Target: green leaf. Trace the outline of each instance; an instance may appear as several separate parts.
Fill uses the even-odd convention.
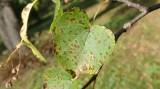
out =
[[[54,31],[54,39],[56,52],[55,53],[56,59],[61,66],[67,70],[71,70],[77,73],[76,74],[76,75],[83,74],[96,74],[108,55],[111,54],[112,51],[115,45],[115,39],[113,33],[108,29],[103,26],[96,25],[90,26],[89,20],[86,14],[78,9],[74,9],[73,11],[63,13],[63,14],[59,20],[57,21],[56,28]]]
[[[113,33],[108,29],[107,29],[103,26],[96,25],[92,26],[89,33],[87,38],[86,39],[85,44],[81,53],[79,57],[78,67],[76,69],[76,73],[81,74],[79,73],[83,73],[96,74],[97,73],[99,69],[102,65],[109,54],[111,54],[115,45],[115,41]]]
[[[57,60],[67,69],[72,69],[76,67],[77,65],[75,63],[74,57],[77,57],[79,52],[81,52],[82,48],[72,48],[69,46],[74,45],[70,43],[73,42],[71,43],[76,42],[78,41],[80,44],[77,46],[82,45],[84,45],[85,39],[87,36],[89,34],[85,32],[90,31],[86,29],[89,29],[89,20],[86,15],[87,14],[81,13],[83,12],[79,13],[79,11],[75,11],[74,13],[72,12],[65,12],[63,16],[60,18],[59,22],[57,22],[56,28],[54,32],[54,37],[55,43],[54,41],[56,48],[55,47],[56,51],[57,52],[55,52]],[[78,23],[81,21],[81,22],[85,22],[84,25]],[[76,39],[80,39],[81,40],[76,40]],[[74,23],[72,22],[75,21]],[[72,15],[73,14],[75,15]],[[75,50],[72,50],[73,49]],[[76,52],[78,53],[75,53]]]
[[[38,69],[38,71],[36,70],[34,74],[33,73],[30,79],[33,79],[28,83],[31,83],[29,87],[28,85],[28,89],[41,89],[43,86],[43,75],[42,77],[43,73],[43,69]],[[26,79],[25,83],[27,81]],[[28,77],[27,79],[29,79]],[[21,86],[21,88],[22,88],[22,87]],[[26,89],[27,89],[27,88],[26,87]]]
[[[27,26],[30,12],[33,6],[36,2],[38,0],[33,1],[33,2],[28,4],[23,10],[22,13],[22,17],[23,25],[21,29],[20,34],[22,41],[21,39],[22,44],[23,44],[30,48],[35,56],[41,61],[45,63],[46,63],[46,60],[42,55],[32,43],[28,40],[27,33]]]
[[[88,81],[91,76],[92,75],[81,76],[81,77],[77,79],[73,79],[73,76],[67,71],[62,68],[56,67],[52,68],[50,68],[46,70],[43,76],[44,81],[45,85],[46,88],[49,89],[82,89],[83,85]]]
[[[44,80],[46,84],[47,89],[70,89],[72,82],[72,76],[67,72],[63,69],[61,68],[49,68],[44,74]]]

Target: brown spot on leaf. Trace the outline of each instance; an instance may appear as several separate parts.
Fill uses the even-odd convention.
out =
[[[92,60],[96,58],[94,54],[92,53],[94,52],[90,52],[89,57],[90,60]]]
[[[101,55],[102,55],[101,51],[100,54]]]
[[[98,40],[97,43],[100,44],[101,42],[101,40]]]
[[[70,18],[70,21],[73,22],[77,19],[74,18]]]
[[[70,54],[74,53],[73,50],[69,50],[69,53],[72,53]]]

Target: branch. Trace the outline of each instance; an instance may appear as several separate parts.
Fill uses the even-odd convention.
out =
[[[148,13],[158,9],[160,8],[160,3],[156,4],[152,6],[149,7],[147,11],[148,11]]]
[[[113,0],[116,1],[121,2],[127,5],[127,6],[135,8],[142,12],[144,12],[148,9],[146,7],[141,5],[137,3],[132,2],[128,0]]]
[[[124,24],[122,28],[121,28],[116,32],[114,33],[115,37],[116,42],[118,39],[122,34],[122,33],[127,32],[128,29],[130,28],[138,21],[147,14],[149,14],[147,12],[143,12],[130,21]]]
[[[98,74],[96,74],[92,76],[88,82],[84,85],[82,89],[86,89],[91,83],[97,79]]]
[[[145,9],[140,13],[142,14],[140,14],[130,21],[124,24],[122,28],[120,28],[117,32],[113,33],[115,34],[115,40],[117,41],[120,36],[124,33],[127,32],[128,29],[132,27],[135,23],[145,16],[151,12],[160,8],[160,3],[156,4],[147,8],[146,7],[146,11]],[[119,1],[120,1],[121,0],[119,0]],[[123,1],[124,0],[122,0],[122,1]]]
[[[159,9],[160,7],[160,3],[154,5],[149,7],[148,8],[143,6],[136,3],[131,2],[127,0],[115,0],[121,2],[122,2],[126,4],[131,7],[138,9],[140,12],[141,10],[141,14],[140,14],[130,21],[123,25],[123,27],[119,29],[115,34],[114,32],[115,36],[115,40],[117,41],[120,36],[124,33],[130,28],[138,21],[146,15],[155,10]],[[82,89],[86,89],[93,81],[95,81],[99,73],[97,74],[92,76],[88,82],[84,85]],[[100,68],[99,72],[101,70]]]

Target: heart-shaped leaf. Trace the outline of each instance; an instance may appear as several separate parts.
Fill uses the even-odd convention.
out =
[[[115,41],[113,33],[108,29],[103,26],[100,26],[96,25],[90,26],[89,20],[86,14],[78,9],[74,9],[73,11],[69,12],[65,12],[57,22],[56,24],[56,28],[54,31],[54,36],[56,59],[61,66],[67,70],[71,70],[75,72],[77,75],[85,73],[90,74],[96,74],[100,67],[102,66],[103,62],[107,56],[111,53],[114,47],[115,43]]]

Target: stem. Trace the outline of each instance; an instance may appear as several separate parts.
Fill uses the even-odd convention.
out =
[[[50,28],[51,33],[54,29],[58,19],[62,16],[63,12],[63,10],[61,6],[60,0],[52,0],[55,4],[55,8],[54,17],[52,23],[50,27]]]

